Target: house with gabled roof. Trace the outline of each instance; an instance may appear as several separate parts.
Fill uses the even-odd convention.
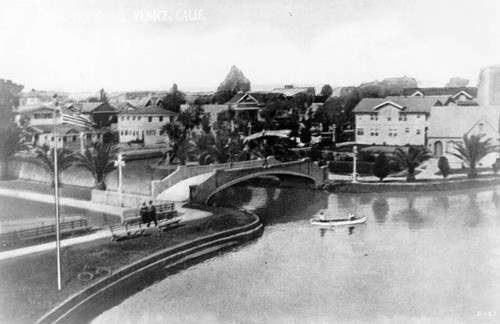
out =
[[[431,107],[436,106],[443,106],[443,102],[447,101],[450,96],[412,96],[406,97],[366,98],[360,101],[353,111],[355,118],[355,134],[356,142],[371,143],[379,145],[426,145]]]
[[[471,107],[469,106],[441,107],[436,106],[431,108],[429,123],[428,146],[429,151],[433,153],[435,157],[446,156],[451,166],[455,168],[459,168],[463,166],[463,162],[450,153],[455,152],[453,143],[458,142],[462,142],[462,138],[465,133],[468,137],[472,134],[484,134],[486,138],[491,138],[494,144],[498,144],[499,136],[500,110],[496,107],[491,107],[477,106]],[[480,160],[478,166],[491,166],[499,156],[497,151]]]
[[[178,114],[157,106],[148,106],[130,110],[124,110],[118,113],[118,126],[119,142],[122,143],[133,143],[131,142],[141,143],[145,145],[152,145],[156,144],[167,143],[168,139],[167,135],[162,133],[162,129],[165,124],[172,122],[177,118]]]
[[[112,105],[106,102],[84,102],[80,103],[75,103],[70,105],[74,107],[79,110],[81,114],[89,117],[97,126],[101,127],[105,127],[109,126],[113,123],[116,123],[117,109]]]

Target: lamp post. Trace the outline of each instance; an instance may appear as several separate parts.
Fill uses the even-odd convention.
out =
[[[55,103],[55,108],[53,112],[53,135],[54,141],[53,145],[54,173],[54,183],[55,197],[56,235],[56,246],[57,268],[57,278],[58,290],[62,290],[61,269],[60,244],[60,231],[59,224],[60,214],[59,209],[58,178],[58,171],[57,148],[56,123],[56,114],[58,106],[57,98],[57,94],[54,95]]]
[[[122,201],[122,168],[125,164],[121,154],[119,154],[116,161],[114,161],[115,168],[116,167],[118,167],[118,187],[119,201],[119,205],[121,208],[123,204]],[[123,213],[122,215],[122,224],[123,222]]]
[[[353,148],[353,170],[352,179],[352,183],[357,183],[357,154],[358,150],[357,149],[357,145],[354,145]]]

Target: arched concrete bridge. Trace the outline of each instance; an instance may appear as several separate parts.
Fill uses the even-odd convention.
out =
[[[232,169],[218,169],[212,172],[212,174],[201,183],[190,187],[190,201],[196,203],[207,204],[209,200],[213,195],[222,190],[243,181],[260,176],[271,175],[291,175],[310,179],[314,182],[316,187],[321,187],[327,178],[327,171],[326,167],[319,167],[308,159],[301,159],[303,160],[293,162],[281,163],[264,166],[246,168]]]

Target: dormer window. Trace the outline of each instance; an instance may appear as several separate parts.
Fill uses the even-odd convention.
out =
[[[479,128],[479,132],[484,132],[484,123],[480,122],[482,123],[479,123],[478,128]]]

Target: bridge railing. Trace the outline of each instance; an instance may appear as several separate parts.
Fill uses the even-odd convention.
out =
[[[199,166],[180,166],[172,173],[163,179],[151,181],[151,192],[153,197],[155,197],[162,192],[182,181],[189,178],[203,174],[212,172],[217,169],[221,169],[225,170],[230,169],[236,169],[249,168],[261,166],[264,164],[264,160],[250,160],[246,161],[219,164],[215,164]],[[267,158],[267,164],[270,165],[278,163],[280,162],[271,156]]]
[[[246,178],[252,174],[273,173],[274,169],[277,174],[281,171],[287,171],[286,173],[292,172],[294,174],[303,174],[313,179],[315,183],[318,187],[324,184],[324,182],[327,176],[327,171],[326,167],[320,167],[306,158],[299,161],[289,162],[270,165],[262,165],[255,167],[235,169],[229,169],[225,170],[221,169],[216,170],[208,179],[198,185],[194,186],[190,189],[190,198],[193,202],[200,203],[206,203],[206,201],[213,193],[238,179]]]

